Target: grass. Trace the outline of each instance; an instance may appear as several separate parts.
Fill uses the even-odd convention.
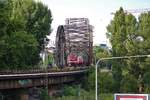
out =
[[[114,100],[114,94],[101,94],[98,96],[98,100],[110,100]],[[100,98],[101,99],[99,99],[99,98]]]
[[[53,99],[56,100],[95,100],[95,96],[92,92],[92,94],[88,93],[88,94],[80,96],[64,96],[57,98]],[[98,96],[98,100],[114,100],[114,94],[101,94]]]
[[[95,100],[95,97],[93,96],[87,95],[89,96],[64,96],[60,98],[54,99],[55,100]]]

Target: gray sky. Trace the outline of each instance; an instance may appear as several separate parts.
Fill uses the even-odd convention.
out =
[[[132,9],[149,8],[150,6],[150,0],[40,0],[50,8],[52,13],[53,19],[52,25],[53,31],[50,37],[54,42],[55,38],[56,32],[58,25],[60,25],[65,24],[65,20],[66,18],[77,17],[82,17],[89,18],[90,22],[90,24],[94,26],[94,34],[93,32],[94,37],[93,38],[94,44],[107,43],[105,34],[106,32],[106,27],[109,23],[110,21],[113,17],[114,16],[109,13],[114,12],[117,10],[122,6],[125,9]]]

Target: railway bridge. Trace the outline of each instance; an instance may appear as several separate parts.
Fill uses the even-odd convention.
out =
[[[26,90],[27,92],[20,93],[20,98],[23,98],[20,100],[30,100],[29,97],[28,99],[30,90],[34,89],[36,86],[36,88],[47,87],[49,90],[49,94],[51,94],[54,90],[63,86],[63,85],[81,81],[84,77],[84,76],[87,72],[88,71],[88,67],[76,67],[72,68],[74,67],[67,68],[59,69],[52,70],[54,69],[38,69],[22,71],[21,70],[15,71],[4,71],[0,72],[0,91],[3,92],[7,91],[7,90],[11,91],[12,90]],[[36,99],[34,100],[39,100],[37,99]],[[32,100],[34,99],[31,99]]]
[[[87,66],[89,66],[92,64],[93,52],[92,54],[93,48],[93,27],[89,22],[88,18],[67,18],[65,24],[66,25],[62,25],[58,26],[55,44],[56,44],[54,52],[54,58],[56,65],[60,68],[58,69],[53,70],[53,68],[49,69],[42,69],[28,70],[8,71],[4,71],[0,72],[0,93],[9,90],[9,91],[13,90],[29,90],[29,93],[20,92],[21,100],[39,100],[38,97],[35,99],[31,98],[34,96],[26,96],[29,94],[34,94],[34,93],[30,93],[30,88],[32,92],[38,87],[47,87],[51,93],[54,88],[62,87],[63,84],[68,84],[74,82],[80,82],[89,69]],[[46,51],[44,46],[44,48],[44,54]],[[1,97],[4,98],[0,94],[0,99]],[[28,99],[24,99],[28,97],[30,98]],[[24,97],[25,93],[27,95]],[[17,99],[13,99],[11,100],[15,100]],[[68,67],[65,66],[70,66]],[[79,67],[76,66],[81,66]]]

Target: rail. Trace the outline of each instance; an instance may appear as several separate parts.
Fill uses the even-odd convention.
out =
[[[87,68],[83,68],[81,69],[78,68],[74,69],[70,70],[72,69],[68,70],[70,69],[61,69],[58,71],[59,70],[55,71],[57,70],[53,71],[55,70],[52,71],[44,72],[44,70],[39,71],[41,72],[37,71],[38,72],[24,73],[26,72],[21,73],[21,71],[18,73],[13,73],[5,74],[7,73],[0,74],[0,79],[13,79],[14,77],[14,79],[18,78],[16,79],[20,78],[18,79],[25,78],[36,78],[43,77],[47,75],[48,77],[57,76],[69,75],[78,74],[85,72],[89,69]]]
[[[45,73],[45,69],[43,68],[36,68],[34,69],[24,69],[18,70],[20,69],[12,70],[0,70],[0,75],[13,74],[18,74],[31,73]],[[62,68],[55,67],[51,67],[53,68],[47,68],[47,72],[61,72],[74,71],[87,69],[90,67],[67,67],[60,69]]]

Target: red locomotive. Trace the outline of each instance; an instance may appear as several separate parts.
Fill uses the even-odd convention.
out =
[[[81,56],[75,55],[77,54],[70,53],[67,58],[67,64],[70,66],[83,65],[84,61],[83,62],[83,57]]]

